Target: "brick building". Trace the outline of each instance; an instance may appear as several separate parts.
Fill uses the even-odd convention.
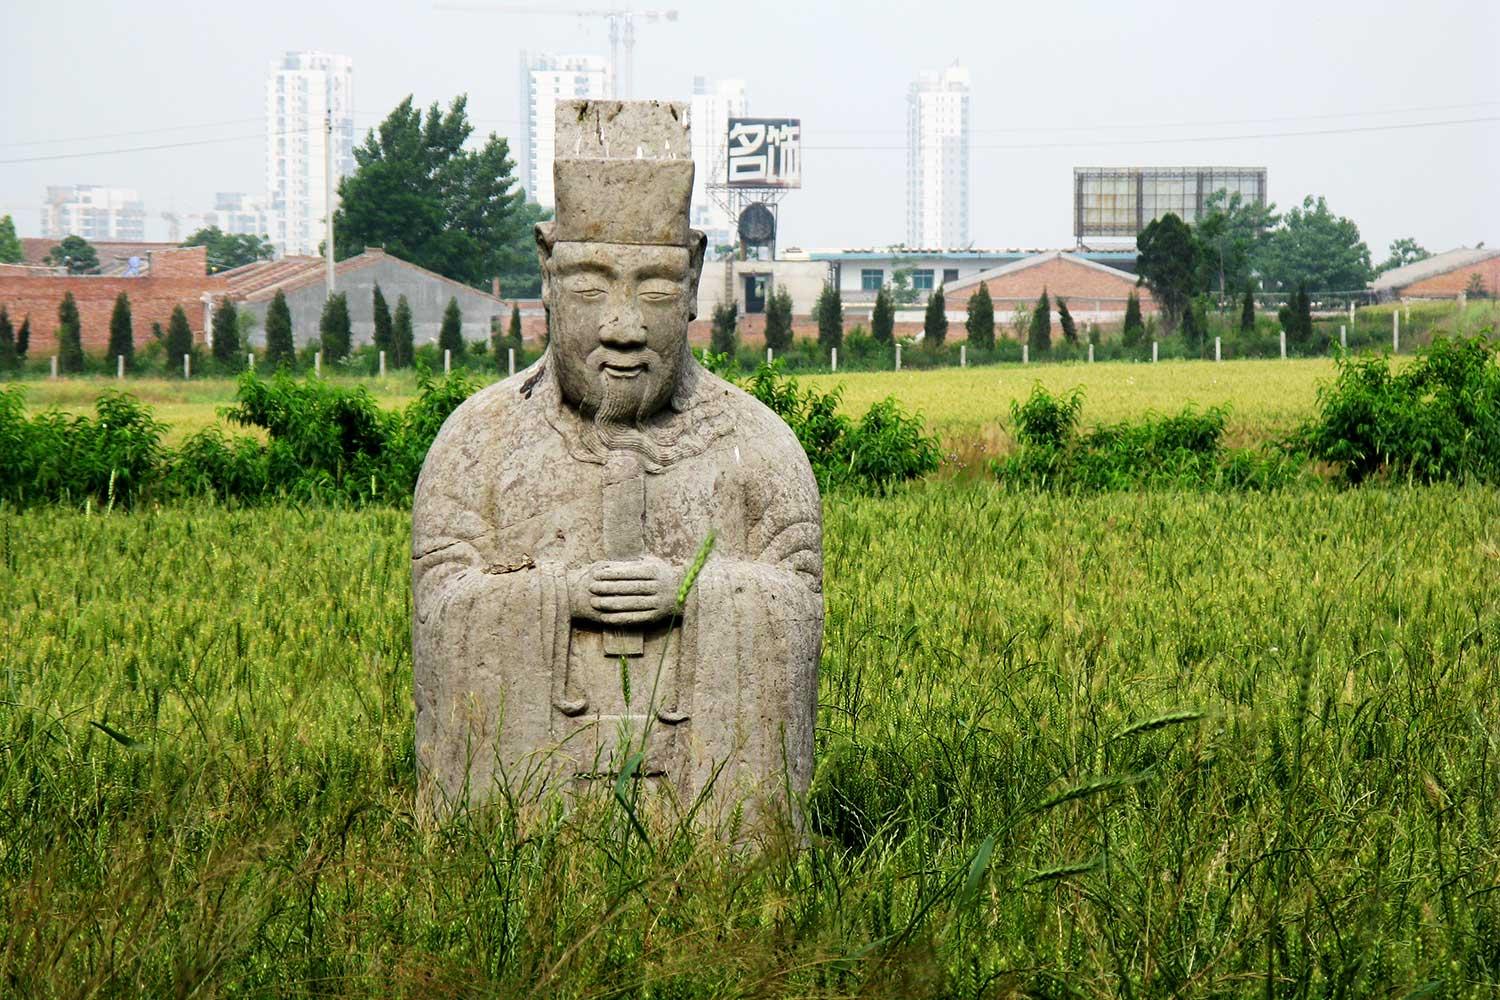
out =
[[[1478,275],[1477,284],[1486,295],[1493,296],[1500,292],[1500,249],[1479,249],[1458,248],[1386,272],[1375,279],[1370,286],[1379,301],[1398,299],[1455,299],[1468,291]]]
[[[203,336],[207,297],[225,293],[224,280],[206,274],[206,247],[171,247],[146,251],[143,272],[133,277],[111,274],[87,275],[63,275],[54,269],[20,265],[0,265],[0,300],[17,326],[29,316],[32,328],[31,351],[36,357],[55,353],[59,306],[67,292],[72,292],[80,313],[82,346],[86,352],[103,352],[108,346],[109,322],[117,296],[123,291],[130,299],[136,344],[142,344],[154,321],[166,326],[175,307],[181,305],[198,340]]]
[[[994,303],[998,331],[1017,306],[1031,310],[1045,289],[1055,306],[1058,297],[1064,298],[1074,319],[1079,322],[1107,323],[1122,320],[1128,297],[1136,293],[1143,313],[1152,313],[1157,309],[1148,289],[1137,286],[1137,276],[1066,251],[1053,251],[1039,254],[989,270],[945,289],[945,302],[950,320],[964,320],[967,301],[982,282],[987,286]]]

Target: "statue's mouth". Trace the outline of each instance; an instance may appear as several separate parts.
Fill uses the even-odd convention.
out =
[[[604,362],[601,367],[606,376],[614,378],[634,378],[645,372],[648,366],[643,360],[638,362]]]

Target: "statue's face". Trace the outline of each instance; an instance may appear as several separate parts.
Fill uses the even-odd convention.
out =
[[[559,242],[542,252],[544,297],[548,305],[551,342],[559,383],[565,400],[591,418],[603,408],[606,417],[626,422],[650,416],[669,403],[687,358],[687,327],[694,313],[699,261],[683,247]]]

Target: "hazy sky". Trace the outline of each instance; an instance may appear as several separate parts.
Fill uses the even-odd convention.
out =
[[[1484,241],[1500,246],[1500,2],[1412,2],[1092,3],[827,3],[816,0],[644,0],[680,10],[679,20],[641,26],[636,51],[636,97],[686,98],[695,74],[746,79],[751,113],[803,119],[805,187],[782,203],[782,246],[881,246],[904,240],[905,93],[917,71],[959,61],[972,72],[972,237],[979,247],[1051,247],[1071,245],[1071,169],[1077,165],[1248,165],[1268,167],[1270,196],[1282,209],[1316,193],[1359,224],[1377,262],[1393,238],[1410,235],[1433,251]],[[518,136],[518,51],[608,52],[604,22],[561,13],[569,8],[609,6],[604,0],[506,5],[523,13],[454,12],[417,0],[362,0],[358,3],[272,0],[232,4],[158,0],[100,2],[1,0],[6,56],[0,60],[0,213],[13,213],[22,235],[36,235],[45,185],[88,183],[138,188],[152,219],[148,237],[165,239],[161,211],[205,212],[218,190],[264,191],[263,95],[268,64],[286,49],[321,49],[352,56],[360,135],[408,93],[424,104],[466,92],[479,130]],[[145,151],[136,148],[222,138],[226,141]]]

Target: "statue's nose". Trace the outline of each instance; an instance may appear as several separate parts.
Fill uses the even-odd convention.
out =
[[[602,344],[618,348],[636,348],[644,346],[648,341],[640,312],[629,297],[621,297],[616,300],[608,317],[600,328],[600,339]]]

